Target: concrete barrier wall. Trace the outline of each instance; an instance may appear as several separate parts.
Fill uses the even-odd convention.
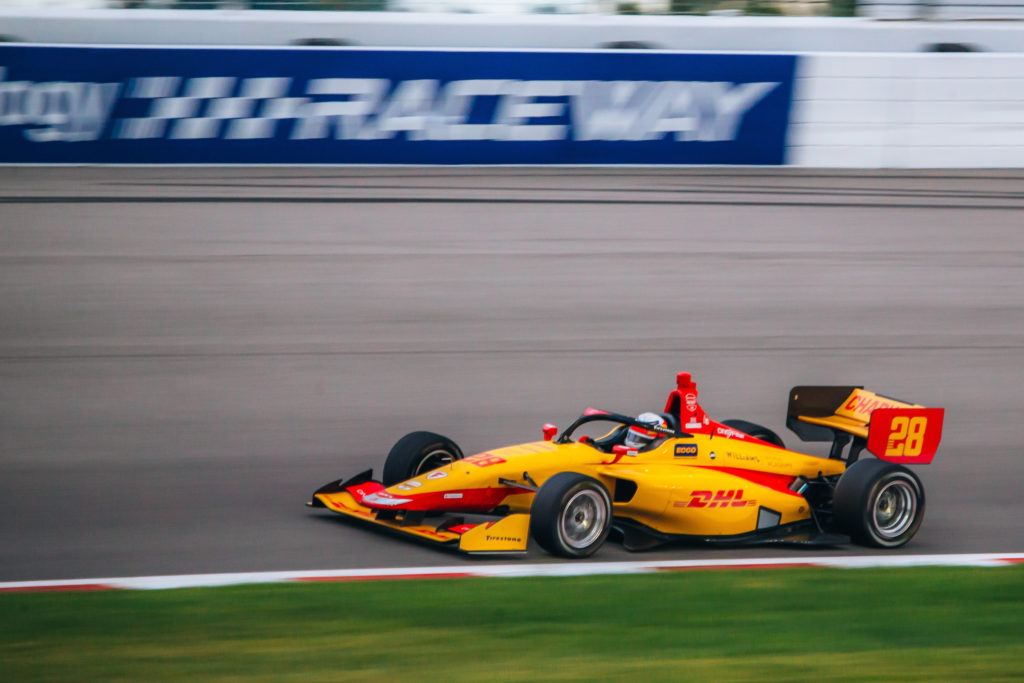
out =
[[[936,21],[993,19],[1004,20],[1024,20],[1024,3],[1014,0],[930,0],[926,2],[919,0],[858,0],[857,13],[861,16],[892,20],[923,20]]]
[[[424,51],[341,48],[195,48],[60,47],[0,45],[0,163],[239,163],[598,164],[783,164],[808,167],[887,168],[1024,167],[1024,54],[739,54],[644,51]]]
[[[54,11],[0,8],[0,35],[25,42],[44,43],[188,45],[290,45],[309,40],[333,40],[341,44],[365,47],[594,49],[622,43],[640,44],[651,49],[775,52],[923,52],[942,44],[957,44],[988,52],[1024,52],[1024,22],[884,22],[864,18],[568,15],[518,15],[514,16],[352,12],[117,10]]]
[[[794,94],[787,163],[798,166],[891,168],[912,167],[1024,167],[1024,54],[1004,55],[864,55],[816,54],[800,59]]]

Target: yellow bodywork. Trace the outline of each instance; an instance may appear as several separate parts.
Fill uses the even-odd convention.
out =
[[[378,526],[395,530],[429,541],[444,544],[457,544],[460,537],[458,533],[436,529],[437,525],[422,524],[404,526],[396,522],[376,519],[376,511],[366,506],[359,504],[352,495],[346,491],[326,494],[317,494],[313,497],[324,504],[327,509],[349,517],[353,517]]]
[[[511,514],[497,521],[478,524],[461,536],[459,546],[460,550],[470,553],[484,552],[488,553],[505,552],[518,552],[526,550],[529,530],[529,514]]]
[[[423,521],[408,523],[401,518],[378,519],[380,511],[359,503],[348,491],[316,494],[316,498],[330,510],[429,541],[453,546],[470,553],[525,552],[529,527],[529,515],[536,488],[558,472],[577,472],[598,479],[612,495],[614,517],[641,523],[662,534],[707,537],[739,536],[758,531],[759,510],[766,509],[778,517],[775,526],[811,519],[808,501],[786,485],[796,477],[812,478],[841,474],[846,468],[842,461],[807,455],[757,442],[697,433],[692,436],[667,438],[652,450],[634,455],[612,455],[583,442],[559,444],[541,441],[495,449],[460,460],[385,489],[388,496],[437,500],[437,508],[458,511],[460,502],[477,498],[497,501],[509,514],[495,523],[477,525],[461,533],[445,528],[440,516],[434,525]],[[487,512],[465,508],[466,512]]]

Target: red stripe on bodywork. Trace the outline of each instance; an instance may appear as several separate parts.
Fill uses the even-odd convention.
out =
[[[387,493],[382,485],[372,482],[373,486],[366,484],[349,488],[348,492],[353,495],[360,504],[375,510],[424,511],[436,510],[478,512],[486,512],[500,505],[508,496],[532,492],[531,489],[504,486],[469,489],[452,489],[418,494],[414,493],[403,494],[399,497],[410,501],[393,505],[383,505],[367,501],[366,496],[372,493],[390,498],[398,498],[399,496]],[[460,498],[445,497],[461,494]]]
[[[794,476],[727,467],[717,467],[711,466],[702,468],[720,472],[734,476],[782,493],[802,497],[800,494],[790,489],[789,485],[795,480]]]

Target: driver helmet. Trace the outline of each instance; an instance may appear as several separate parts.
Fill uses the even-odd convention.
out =
[[[640,449],[646,446],[659,436],[659,433],[651,429],[646,429],[640,426],[632,425],[628,429],[624,445],[632,449]],[[649,425],[663,428],[667,428],[667,423],[662,417],[654,413],[646,412],[637,417],[637,421]]]

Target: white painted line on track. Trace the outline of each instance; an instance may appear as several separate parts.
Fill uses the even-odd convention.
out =
[[[0,582],[0,592],[87,591],[124,589],[133,590],[149,590],[295,582],[383,581],[404,579],[556,577],[697,570],[786,568],[811,567],[828,568],[915,567],[928,566],[995,567],[1024,564],[1024,553],[810,557],[635,561],[625,562],[577,562],[534,564],[463,565],[429,567],[260,572],[37,581]]]

